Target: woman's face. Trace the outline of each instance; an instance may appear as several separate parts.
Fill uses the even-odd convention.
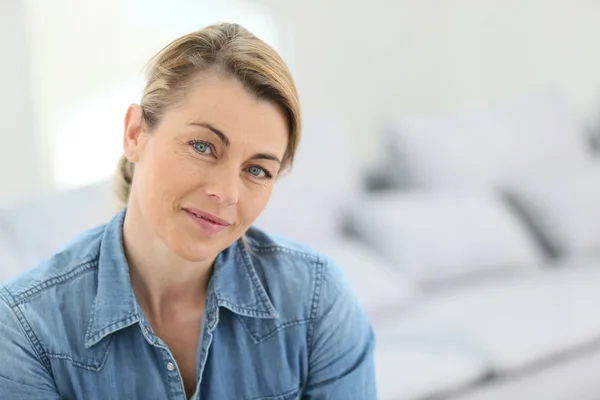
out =
[[[157,127],[149,133],[140,128],[141,110],[138,105],[130,107],[126,120],[125,155],[136,164],[129,208],[136,207],[135,213],[141,216],[143,222],[169,249],[188,261],[204,261],[215,256],[242,236],[263,210],[269,200],[288,142],[287,122],[279,107],[258,99],[247,91],[237,80],[208,75],[195,82],[184,100],[163,115]]]

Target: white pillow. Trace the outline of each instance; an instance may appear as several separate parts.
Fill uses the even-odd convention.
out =
[[[495,109],[467,111],[444,115],[406,116],[395,119],[389,126],[384,139],[387,143],[387,161],[392,186],[397,187],[415,186],[460,187],[502,186],[528,177],[533,177],[552,171],[585,165],[593,158],[581,129],[562,100],[555,96],[547,95]]]
[[[416,297],[418,292],[417,286],[403,274],[391,265],[389,261],[362,242],[352,239],[339,238],[340,239],[327,242],[318,246],[318,250],[336,262],[345,273],[359,300],[368,313],[372,316],[384,314],[405,304]]]
[[[564,171],[558,175],[512,186],[509,190],[509,197],[521,212],[541,239],[555,255],[564,256],[577,256],[600,255],[600,161],[591,167],[576,171]]]
[[[16,250],[15,242],[11,238],[10,234],[4,221],[0,220],[0,284],[8,279],[13,277],[24,270],[25,267],[22,262]]]
[[[353,210],[351,218],[354,231],[393,262],[394,266],[405,271],[420,284],[427,285],[488,275],[487,274],[533,268],[541,262],[542,256],[534,241],[505,203],[491,193],[479,192],[404,191],[375,195],[365,200]]]
[[[26,267],[33,265],[57,252],[80,233],[86,230],[108,222],[116,211],[116,198],[113,191],[111,182],[100,183],[36,198],[10,210],[6,214],[5,220],[12,239],[16,247],[16,251]]]
[[[315,245],[338,235],[342,228],[344,211],[360,193],[360,176],[356,170],[356,162],[348,145],[349,141],[348,134],[343,120],[334,115],[308,119],[293,168],[289,175],[281,177],[275,184],[272,196],[266,208],[256,221],[256,226],[271,233]]]

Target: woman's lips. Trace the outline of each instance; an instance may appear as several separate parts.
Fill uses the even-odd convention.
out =
[[[188,209],[184,209],[184,210],[196,224],[202,228],[206,233],[211,234],[216,234],[221,232],[231,224],[224,220],[220,218],[209,213],[204,212],[200,210],[194,209]]]

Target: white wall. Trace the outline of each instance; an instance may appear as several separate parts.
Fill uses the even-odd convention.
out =
[[[2,59],[0,66],[0,205],[33,193],[38,182],[36,178],[38,170],[37,148],[33,128],[33,112],[31,92],[29,77],[29,59],[27,39],[25,32],[26,13],[20,1],[0,0],[0,52]]]
[[[440,2],[441,27],[440,31],[442,67],[439,72],[442,76],[440,94],[446,107],[462,107],[489,103],[521,95],[526,92],[549,88],[561,91],[569,98],[579,118],[586,119],[600,111],[600,52],[597,47],[600,36],[600,2],[595,0],[506,0],[500,1],[457,0]]]
[[[376,154],[375,132],[379,119],[389,108],[398,109],[434,110],[439,108],[440,64],[439,56],[438,11],[435,1],[427,0],[410,1],[376,0],[372,1],[316,0],[293,1],[265,0],[276,12],[292,21],[292,36],[294,40],[294,55],[297,80],[304,108],[309,113],[322,108],[342,110],[351,120],[353,131],[349,133],[349,140],[354,142],[358,153],[369,159]]]
[[[555,89],[565,94],[583,124],[600,111],[600,54],[597,43],[600,33],[600,2],[592,0],[308,0],[246,0],[234,2],[237,16],[255,10],[257,17],[268,7],[282,31],[278,46],[293,66],[306,115],[323,110],[336,110],[348,116],[351,128],[347,136],[366,164],[378,155],[376,128],[382,116],[389,112],[431,112],[496,104],[537,91]],[[77,0],[25,0],[25,11],[13,0],[0,0],[3,31],[8,28],[13,34],[0,38],[1,46],[9,45],[15,62],[1,66],[12,70],[0,78],[11,97],[3,97],[1,111],[12,128],[3,130],[1,142],[11,144],[0,149],[0,175],[3,185],[2,197],[25,192],[33,185],[35,172],[44,171],[40,179],[48,183],[53,172],[49,158],[57,142],[53,135],[63,127],[73,110],[98,93],[116,91],[114,106],[128,102],[131,85],[139,83],[141,68],[151,55],[175,36],[229,14],[223,10],[223,2],[184,0],[175,3],[163,1],[111,0],[100,2],[81,2]],[[121,118],[109,121],[100,110],[92,126],[114,136],[115,158],[119,151]],[[84,146],[77,143],[77,129],[71,129],[75,149],[81,149],[83,161],[101,157],[103,152],[87,139]],[[33,112],[28,108],[27,81],[27,59],[31,60],[31,81],[34,87]],[[30,146],[31,123],[33,123],[38,153],[34,156]],[[259,23],[249,27],[261,34]],[[23,20],[28,29],[29,43],[23,29]],[[20,165],[9,173],[5,166]],[[17,136],[8,134],[16,128],[21,134]]]
[[[297,77],[304,103],[308,108],[334,105],[346,111],[355,129],[350,133],[358,152],[368,160],[379,155],[372,129],[378,123],[380,115],[392,110],[396,112],[432,112],[496,104],[543,91],[557,91],[566,95],[582,125],[600,113],[600,52],[597,47],[600,36],[600,0],[375,0],[371,1],[315,0],[294,1],[264,0],[280,13],[292,19]]]

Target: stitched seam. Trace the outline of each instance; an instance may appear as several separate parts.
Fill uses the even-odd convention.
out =
[[[284,324],[283,324],[265,336],[259,339],[259,343],[260,342],[264,341],[282,331],[283,330],[293,326],[294,326],[307,323],[311,320],[303,319],[305,320],[291,321]]]
[[[245,268],[245,272],[252,282],[253,284],[253,291],[261,301],[266,310],[272,308],[269,307],[270,301],[267,295],[264,290],[259,290],[259,287],[262,288],[262,284],[259,279],[256,273],[252,274],[250,272],[250,263],[248,259],[247,260],[248,255],[243,253],[240,246],[238,246],[238,253],[241,258]]]
[[[12,295],[5,286],[0,284],[0,297],[11,309],[15,306],[16,302],[13,296]]]
[[[218,301],[221,306],[225,306],[231,309],[232,312],[238,313],[242,312],[245,313],[244,316],[253,317],[267,317],[271,314],[263,311],[257,311],[256,309],[248,308],[235,304],[230,301],[219,295],[221,297]]]
[[[251,332],[246,323],[242,317],[238,317],[239,320],[247,334],[252,338],[255,343],[255,344],[260,343],[260,338],[256,336]]]
[[[132,323],[136,322],[136,317],[139,322],[139,316],[136,312],[136,314],[129,315],[118,321],[112,323],[102,329],[94,334],[93,337],[100,336],[104,336],[104,332],[110,331],[111,330],[113,326],[117,325],[129,320],[129,324],[134,324]],[[89,338],[92,339],[92,337]],[[88,334],[87,332],[86,335]]]
[[[240,322],[246,331],[252,338],[256,344],[264,341],[275,335],[285,329],[290,327],[302,324],[310,323],[312,321],[309,319],[293,320],[280,325],[265,335],[261,337],[254,335],[250,330],[242,316],[238,316]]]
[[[89,323],[86,332],[86,340],[91,337],[91,334],[92,326],[95,320],[96,306],[97,297],[95,297],[93,302],[92,305],[92,309],[90,314]]]
[[[99,368],[92,365],[85,364],[77,361],[74,361],[72,357],[67,355],[61,354],[48,353],[48,357],[56,359],[66,360],[70,362],[72,365],[88,370],[96,372],[100,371],[99,370]]]
[[[280,252],[289,254],[294,255],[300,257],[304,259],[308,259],[314,262],[319,262],[319,257],[316,255],[292,249],[278,245],[271,245],[263,246],[251,245],[253,251],[261,253],[271,253]]]
[[[48,289],[52,287],[52,286],[56,286],[68,282],[68,281],[77,279],[89,273],[93,273],[96,271],[92,269],[84,269],[79,273],[69,278],[57,283],[54,285],[50,285],[47,287],[28,294],[22,298],[23,293],[19,293],[19,298],[16,304],[24,304],[28,302],[32,302],[43,296],[45,293],[44,289]]]
[[[45,353],[43,347],[40,342],[36,335],[20,309],[16,305],[10,308],[15,315],[29,342],[38,359],[44,366],[50,375],[53,376],[49,359]]]
[[[314,333],[316,322],[317,324],[317,318],[321,296],[321,292],[322,284],[324,278],[325,268],[325,264],[320,260],[316,265],[317,267],[315,275],[315,284],[313,300],[311,306],[310,323],[307,330],[308,356],[309,361],[312,355],[313,347]]]
[[[66,282],[79,276],[83,272],[91,268],[95,268],[97,265],[97,260],[93,259],[91,260],[87,260],[65,273],[56,277],[48,279],[26,290],[15,297],[16,302],[23,302],[29,298],[42,291],[58,284]]]
[[[255,281],[251,275],[249,269],[249,263],[245,256],[246,256],[242,250],[242,246],[238,246],[237,248],[237,252],[238,256],[242,259],[242,262],[244,266],[244,271],[246,275],[251,281],[253,283],[252,288],[256,296],[260,298],[264,306],[265,304],[264,299],[262,299],[262,296],[258,292]]]
[[[111,336],[103,357],[97,365],[84,364],[83,362],[75,361],[72,356],[66,354],[56,353],[47,353],[48,357],[56,359],[60,359],[70,361],[73,365],[84,369],[89,370],[96,372],[100,371],[103,367],[107,359],[111,349],[114,340],[114,336]]]

